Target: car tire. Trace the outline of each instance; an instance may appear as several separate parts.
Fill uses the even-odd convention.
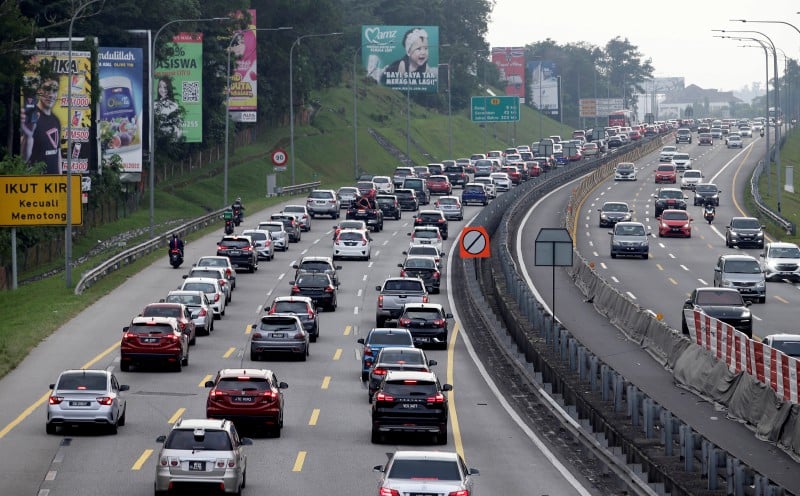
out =
[[[612,259],[616,259],[617,258],[617,254],[616,253],[612,251],[610,254],[610,255]]]
[[[119,418],[117,424],[120,426],[124,426],[126,423],[126,419],[127,409],[125,409],[122,414]]]
[[[224,316],[225,316],[227,307],[227,305],[221,310],[220,314],[220,318]]]
[[[447,444],[448,436],[448,431],[446,427],[438,433],[436,434],[435,439],[435,443],[439,445],[445,445]]]
[[[361,379],[362,383],[367,381],[369,376],[370,375],[366,372],[362,372],[361,375]]]
[[[376,319],[376,327],[385,327],[385,324],[387,319],[386,318],[378,317]]]
[[[253,361],[259,361],[261,357],[260,357],[258,353],[251,351],[250,354],[250,360]]]
[[[120,360],[120,370],[124,372],[129,372],[131,367],[129,362]]]
[[[114,422],[116,423],[109,424],[108,428],[109,434],[113,435],[117,435],[118,433],[118,423]]]
[[[172,372],[182,372],[183,360],[184,359],[180,358],[173,364],[172,368]]]
[[[382,435],[379,430],[373,428],[371,434],[371,443],[374,444],[380,444],[382,441]]]
[[[57,426],[54,424],[50,423],[46,423],[46,433],[49,435],[55,435],[57,431]]]
[[[189,364],[189,352],[187,349],[187,353],[186,355],[181,361],[181,365],[184,366],[188,366]]]
[[[303,362],[307,361],[308,353],[309,355],[308,348],[307,346],[306,349],[306,350],[300,354],[299,359],[299,360]]]
[[[241,489],[244,489],[246,486],[247,479],[247,475],[246,470],[245,470],[242,475],[242,480]]]

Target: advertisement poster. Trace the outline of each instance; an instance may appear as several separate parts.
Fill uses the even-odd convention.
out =
[[[170,134],[175,140],[183,140],[190,143],[202,142],[202,49],[203,33],[181,33],[174,36],[173,40],[172,53],[164,59],[159,61],[154,72],[155,79],[154,83],[155,93],[154,109],[159,127],[162,133]]]
[[[122,172],[138,173],[142,172],[143,160],[142,143],[143,101],[143,53],[141,48],[119,48],[99,47],[98,52],[98,72],[100,91],[100,107],[98,119],[98,138],[100,142],[102,158],[109,159],[115,155],[120,156]]]
[[[368,75],[384,86],[403,91],[438,92],[439,38],[439,26],[362,26],[362,60]]]
[[[528,63],[527,67],[531,74],[529,88],[529,101],[532,102],[534,107],[543,111],[548,115],[554,116],[559,114],[558,76],[557,78],[555,63],[552,61],[533,61]]]
[[[71,156],[72,173],[88,173],[90,152],[89,137],[92,123],[91,102],[91,72],[90,53],[85,51],[72,51],[71,64],[68,51],[23,51],[25,55],[31,57],[23,79],[20,119],[21,153],[23,160],[30,164],[43,163],[47,174],[61,174],[67,171],[67,152]],[[68,122],[72,125],[72,149],[67,151],[68,141],[67,136]],[[71,104],[67,99],[71,91]]]
[[[250,18],[250,23],[246,29],[233,34],[229,45],[232,69],[230,74],[229,111],[233,120],[239,122],[256,122],[257,110],[257,77],[256,12],[253,8],[248,11]]]
[[[520,98],[520,104],[525,102],[525,57],[524,47],[496,47],[492,49],[492,62],[498,67],[501,81],[506,81],[505,93],[509,96],[516,96]]]

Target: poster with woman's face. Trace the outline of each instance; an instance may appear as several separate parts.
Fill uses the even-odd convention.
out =
[[[438,26],[362,26],[362,61],[368,75],[381,84],[391,88],[403,91],[411,91],[434,92],[438,91],[439,41]]]

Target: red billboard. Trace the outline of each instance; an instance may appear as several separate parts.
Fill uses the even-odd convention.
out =
[[[492,62],[498,67],[500,74],[500,80],[506,82],[505,94],[511,96],[516,96],[520,98],[520,103],[524,103],[525,95],[525,51],[524,47],[496,47],[492,49]]]

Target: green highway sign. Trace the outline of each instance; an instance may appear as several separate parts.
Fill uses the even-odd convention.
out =
[[[518,96],[481,96],[477,97],[473,96],[471,99],[471,120],[474,122],[508,122],[519,121],[520,117],[519,104],[520,100]]]

